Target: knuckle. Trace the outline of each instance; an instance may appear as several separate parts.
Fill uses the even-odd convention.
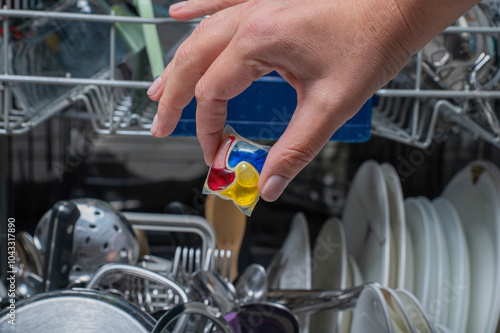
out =
[[[198,103],[202,103],[213,99],[213,93],[209,86],[206,82],[205,80],[199,80],[195,87],[195,96]]]
[[[208,28],[211,24],[213,19],[213,16],[208,16],[210,17],[206,17],[201,20],[196,27],[193,32],[193,35],[196,35],[208,29]]]
[[[184,42],[178,49],[175,56],[175,63],[176,67],[181,66],[189,66],[189,62],[190,62],[193,56],[193,49],[191,45],[191,44]]]
[[[317,153],[311,148],[306,146],[301,145],[297,145],[293,147],[286,147],[280,151],[280,157],[281,165],[286,171],[291,173],[296,172],[297,168],[301,169],[311,161]]]

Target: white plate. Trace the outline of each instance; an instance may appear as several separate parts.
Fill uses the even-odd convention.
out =
[[[383,285],[387,285],[389,277],[390,247],[389,209],[388,204],[387,190],[383,173],[379,163],[372,161],[367,161],[357,171],[349,190],[344,208],[342,221],[345,229],[348,254],[352,255],[358,263],[365,281],[377,282]]]
[[[395,291],[389,288],[379,287],[385,299],[389,312],[392,326],[394,333],[416,333],[416,330],[405,308],[403,303]]]
[[[343,313],[343,320],[342,320],[339,332],[342,333],[349,333],[351,329],[352,317],[352,310],[344,310]],[[354,287],[354,275],[352,266],[350,262],[348,257],[346,279],[346,288],[348,289]]]
[[[393,166],[387,163],[383,163],[381,166],[384,176],[387,188],[389,207],[389,216],[391,235],[390,258],[390,269],[388,286],[391,288],[403,288],[404,284],[406,268],[405,269],[406,247],[406,231],[404,207],[404,198],[399,177]]]
[[[365,286],[358,299],[353,313],[353,317],[351,329],[351,333],[393,333],[391,321],[388,308],[382,293],[378,288],[371,284],[366,286]]]
[[[450,296],[447,298],[448,312],[448,319],[446,327],[457,333],[464,333],[467,326],[467,316],[469,307],[470,277],[469,251],[464,231],[460,222],[460,219],[453,205],[445,198],[439,197],[432,202],[438,215],[445,234],[449,257],[449,265],[450,269],[449,280],[446,284],[445,289],[445,293]],[[460,286],[458,293],[456,286]]]
[[[440,333],[456,333],[456,332],[446,327],[441,325],[437,325],[436,328],[437,332]]]
[[[332,290],[345,289],[347,280],[347,254],[345,240],[345,236],[342,223],[337,218],[330,218],[322,227],[316,240],[311,263],[312,277],[312,289],[319,289]],[[309,328],[310,332],[336,332],[342,319],[338,311],[333,310],[315,314],[310,316],[310,321]]]
[[[431,228],[423,208],[417,199],[413,198],[409,198],[405,200],[405,212],[407,227],[410,231],[410,235],[413,246],[414,270],[414,282],[413,289],[407,289],[418,298],[422,304],[427,304],[427,298],[430,293],[432,282],[432,258],[434,245],[432,241]]]
[[[438,216],[430,200],[424,197],[419,197],[418,199],[424,210],[427,215],[427,219],[431,228],[431,234],[435,252],[432,254],[432,261],[433,267],[431,271],[433,276],[429,293],[426,303],[423,303],[424,308],[431,319],[434,323],[438,324],[447,325],[448,309],[447,303],[448,295],[443,294],[448,280],[449,282],[449,266],[448,251],[445,236]]]
[[[280,251],[283,255],[279,265],[280,269],[275,281],[269,288],[284,289],[311,289],[311,250],[308,225],[304,213],[298,213],[294,215],[291,223],[289,232],[284,242]],[[299,316],[301,332],[308,332],[309,316]]]
[[[414,291],[414,277],[415,273],[414,254],[414,250],[413,241],[411,236],[409,227],[406,224],[407,223],[405,220],[406,229],[405,248],[405,277],[403,287],[402,289],[405,289],[410,291]]]
[[[405,290],[396,290],[396,294],[398,295],[404,306],[417,333],[437,333],[435,328],[425,313],[420,304],[418,300],[412,294]]]
[[[362,285],[365,281],[359,268],[355,260],[352,256],[348,256],[349,265],[350,265],[353,274],[353,278],[354,286],[358,286]]]
[[[458,173],[448,184],[442,195],[453,204],[459,216],[465,232],[469,249],[471,278],[470,301],[467,330],[469,332],[494,333],[497,325],[500,311],[500,192],[499,177],[494,174],[490,167],[486,168],[483,163],[472,162]]]

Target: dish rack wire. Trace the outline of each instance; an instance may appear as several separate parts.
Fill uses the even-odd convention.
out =
[[[0,75],[0,101],[3,109],[0,113],[0,134],[19,134],[24,133],[61,111],[77,104],[83,105],[85,117],[89,118],[94,129],[101,134],[150,135],[149,129],[156,110],[153,103],[139,112],[134,112],[132,90],[136,89],[143,90],[148,88],[152,82],[123,79],[117,71],[116,54],[116,25],[122,23],[149,24],[159,25],[168,24],[195,24],[201,21],[178,22],[170,18],[147,18],[131,17],[100,14],[86,14],[18,9],[14,9],[4,6],[0,11],[3,27],[1,52],[2,56]],[[429,88],[424,83],[430,75],[422,50],[411,59],[411,66],[405,67],[407,80],[403,82],[397,77],[377,93],[378,104],[374,105],[372,117],[372,134],[417,147],[426,148],[432,144],[438,130],[440,119],[449,120],[495,146],[500,147],[500,123],[496,114],[495,105],[500,99],[500,90],[495,86],[487,89],[479,84],[464,84],[463,89],[453,89],[441,86]],[[13,74],[13,66],[9,58],[10,41],[9,22],[13,18],[85,21],[90,22],[103,22],[109,24],[110,43],[109,48],[109,68],[91,78],[60,77]],[[61,85],[67,87],[67,94],[44,109],[36,112],[14,107],[15,97],[12,92],[12,85],[26,83],[45,85]],[[451,26],[440,35],[453,34],[458,36],[471,35],[496,36],[496,40],[500,41],[500,26]],[[488,55],[479,54],[474,64],[467,73],[467,81],[473,83],[478,69],[488,61],[492,62]],[[478,106],[473,113],[470,107],[472,102]],[[497,58],[495,66],[499,67]]]

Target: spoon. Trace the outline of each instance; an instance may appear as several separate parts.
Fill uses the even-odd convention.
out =
[[[240,304],[247,304],[253,302],[260,301],[264,299],[268,289],[267,280],[267,275],[266,271],[264,267],[258,264],[253,264],[248,266],[243,273],[238,279],[235,285]]]

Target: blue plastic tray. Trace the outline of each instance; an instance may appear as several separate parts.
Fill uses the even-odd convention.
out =
[[[231,125],[243,137],[251,139],[272,140],[277,140],[284,131],[296,107],[297,99],[295,90],[282,78],[274,74],[262,77],[241,94],[228,102],[227,124]],[[332,136],[331,140],[347,142],[365,142],[370,138],[371,126],[372,99],[369,99],[357,114],[347,122]],[[195,117],[196,103],[194,99],[185,109],[182,116],[173,134],[179,136],[196,136]]]

